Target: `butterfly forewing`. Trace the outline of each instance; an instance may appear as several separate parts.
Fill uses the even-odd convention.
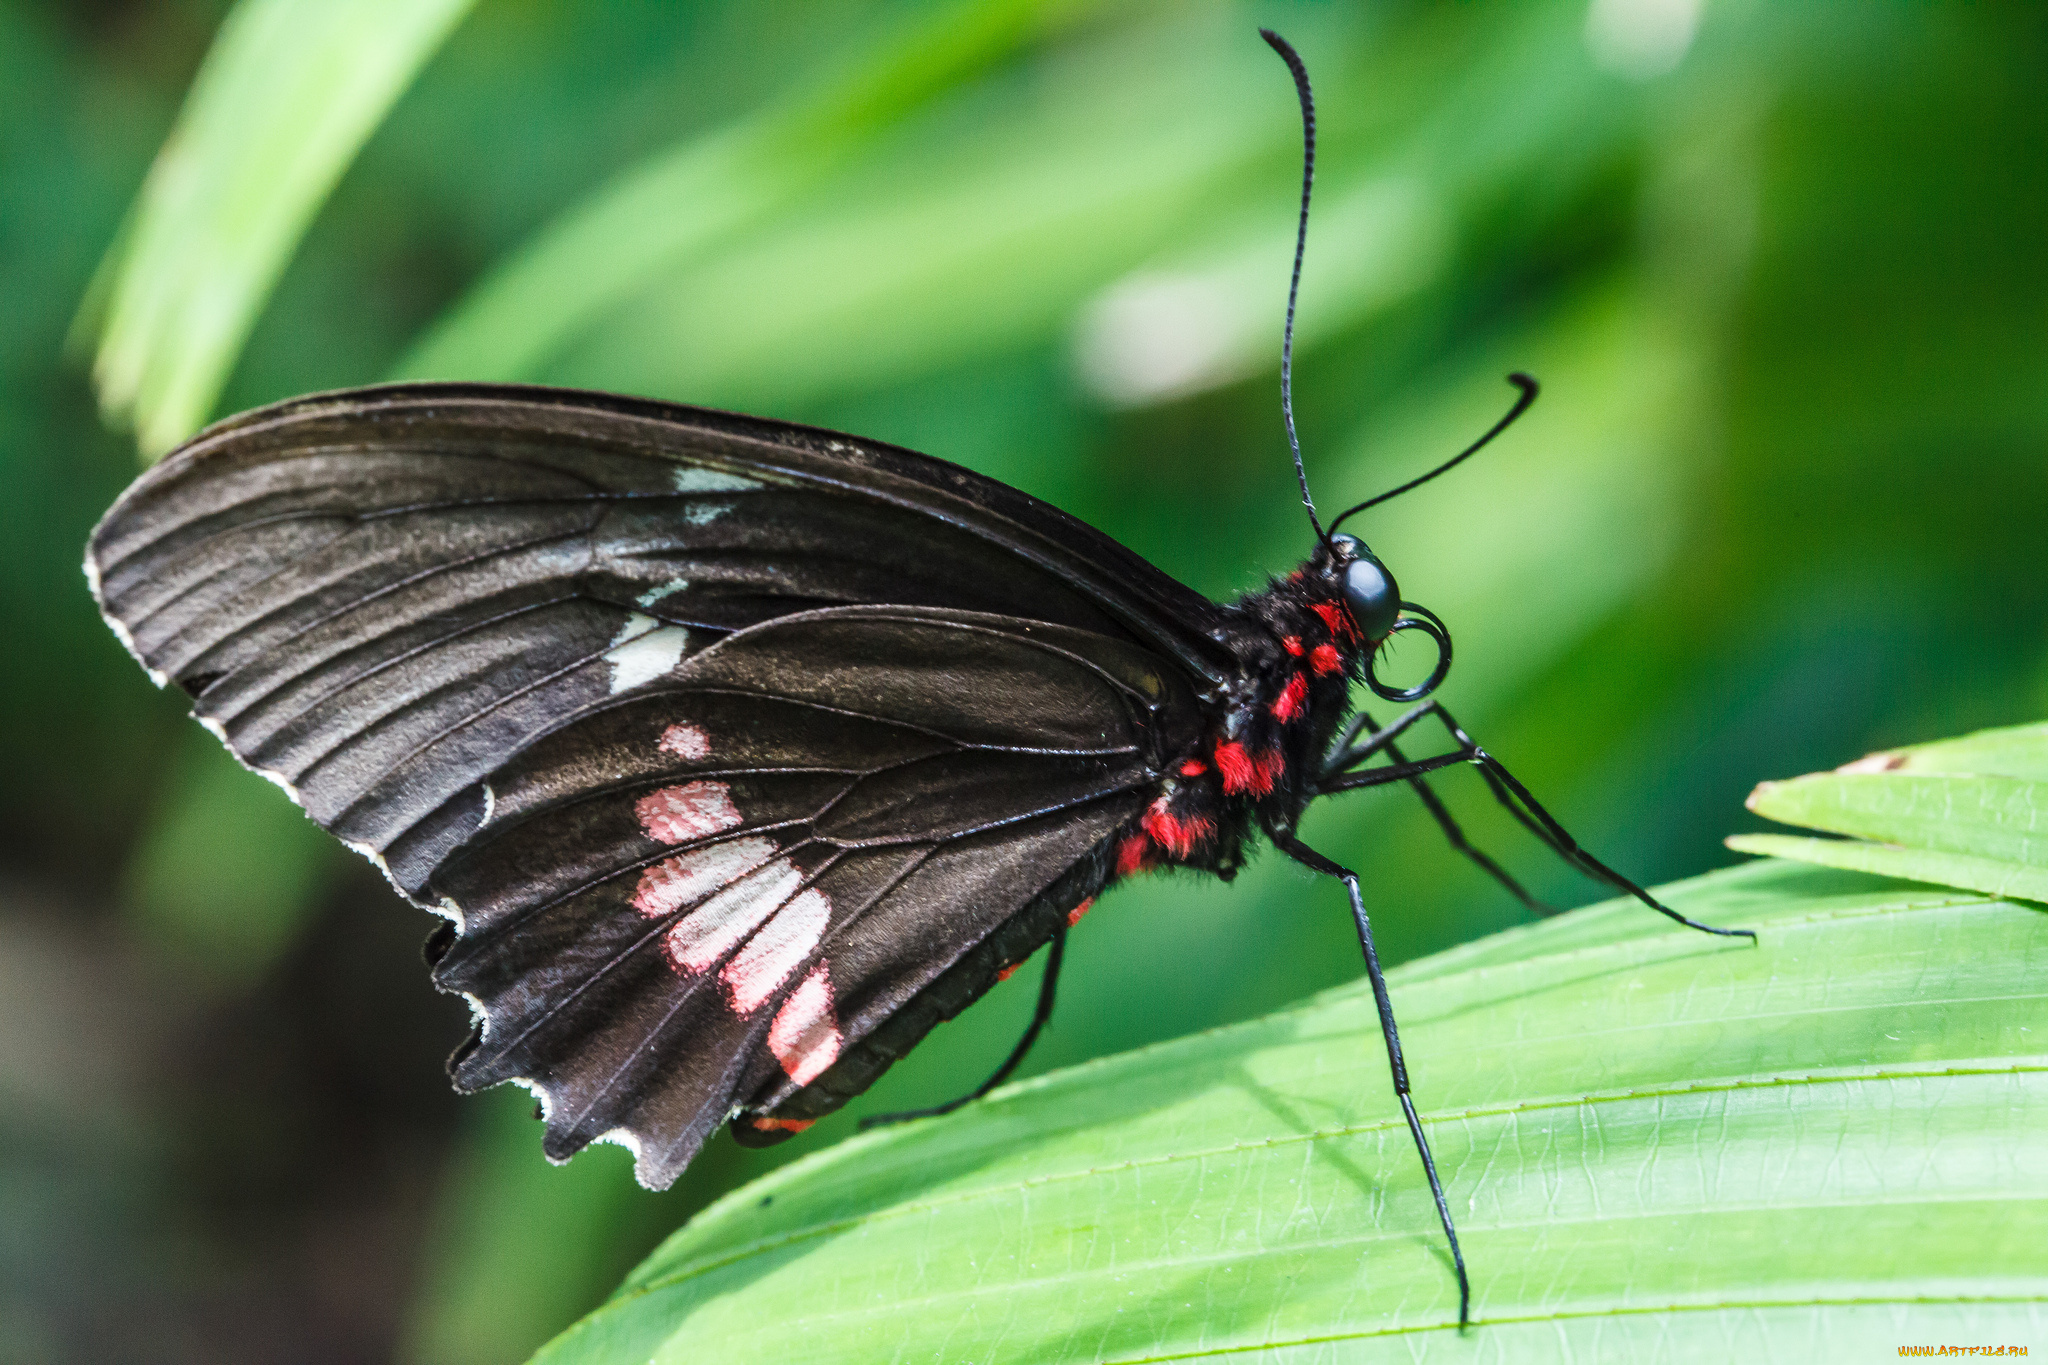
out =
[[[525,1079],[547,1098],[549,1153],[560,1157],[607,1133],[636,1145],[642,1179],[665,1184],[735,1108],[823,1111],[842,1101],[1058,923],[1050,901],[1091,895],[1106,876],[1105,846],[1144,809],[1170,755],[1192,743],[1227,619],[1102,535],[1010,489],[924,457],[799,428],[597,396],[460,386],[419,386],[297,401],[215,427],[136,484],[96,531],[89,558],[105,611],[159,681],[176,680],[243,761],[280,781],[320,823],[382,860],[400,889],[460,922],[438,958],[437,981],[477,1002],[484,1026],[456,1065],[465,1086]]]
[[[90,556],[105,610],[156,677],[180,682],[244,760],[289,786],[322,824],[386,862],[397,885],[420,898],[429,872],[477,820],[476,785],[528,736],[619,692],[647,684],[730,631],[814,606],[878,602],[986,611],[1140,641],[1170,660],[1221,659],[1216,608],[1088,527],[1009,488],[922,456],[794,427],[602,396],[472,386],[414,386],[302,400],[222,423],[137,482],[96,531]]]

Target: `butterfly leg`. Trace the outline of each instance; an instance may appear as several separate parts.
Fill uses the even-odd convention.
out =
[[[1477,743],[1435,699],[1424,702],[1362,740],[1355,738],[1361,724],[1354,722],[1325,765],[1318,789],[1324,793],[1358,789],[1410,778],[1457,763],[1469,763],[1479,768],[1494,796],[1547,847],[1581,871],[1612,886],[1676,922],[1703,933],[1757,940],[1754,930],[1720,928],[1695,921],[1657,900],[1646,890],[1588,853],[1501,762]],[[1431,714],[1436,717],[1459,747],[1452,754],[1347,775],[1347,771],[1388,748],[1401,733]]]
[[[1356,873],[1328,859],[1291,836],[1275,834],[1275,843],[1281,850],[1313,871],[1338,878],[1346,886],[1383,1032],[1394,1088],[1421,1159],[1451,1251],[1459,1292],[1459,1326],[1461,1333],[1469,1322],[1470,1290],[1467,1272],[1446,1197],[1427,1141],[1411,1097],[1410,1084],[1388,991],[1374,945],[1371,929]]]
[[[1435,714],[1456,743],[1473,755],[1497,800],[1513,812],[1562,858],[1669,918],[1692,929],[1719,936],[1744,937],[1755,943],[1755,931],[1710,926],[1692,919],[1663,904],[1641,887],[1585,850],[1499,760],[1479,746],[1441,705],[1431,702]]]
[[[1460,826],[1447,808],[1422,776],[1416,774],[1406,780],[1439,826],[1450,845],[1494,879],[1535,915],[1548,916],[1558,913],[1557,909],[1535,898],[1510,874],[1487,854],[1469,842]],[[1349,747],[1362,729],[1379,729],[1367,714],[1360,712],[1338,747],[1339,751]],[[1395,764],[1404,764],[1408,761],[1399,747],[1390,739],[1384,742],[1383,750]],[[1491,774],[1487,772],[1488,781],[1495,781]]]
[[[937,1106],[865,1117],[859,1123],[860,1131],[918,1118],[944,1115],[984,1096],[1008,1078],[1022,1062],[1052,1014],[1057,979],[1062,963],[1068,924],[1062,923],[1054,932],[1034,1014],[1023,1035],[1008,1057],[990,1077],[973,1091],[957,1099]]]

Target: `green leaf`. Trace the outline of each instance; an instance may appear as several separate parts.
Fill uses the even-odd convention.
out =
[[[1835,771],[1759,785],[1747,801],[1753,811],[1784,823],[1858,837],[1848,841],[1765,834],[1733,836],[1726,841],[1733,849],[2048,902],[2048,724],[1989,730],[1957,739],[1872,754]]]
[[[1278,1015],[1040,1077],[946,1118],[854,1138],[733,1193],[678,1232],[601,1308],[540,1352],[550,1364],[727,1358],[833,1361],[1407,1360],[1488,1350],[1497,1358],[1725,1359],[1823,1340],[1832,1359],[1928,1339],[2017,1340],[2038,1332],[2048,1284],[2048,1158],[2036,1137],[2048,1113],[2048,920],[2031,907],[1792,864],[1760,863],[1672,887],[1670,900],[1691,915],[1759,930],[1757,946],[1676,930],[1635,904],[1611,902],[1412,963],[1389,975],[1419,1099],[1473,1274],[1475,1332],[1461,1340],[1441,1232],[1392,1092],[1369,992],[1341,987]]]
[[[307,226],[367,137],[463,14],[472,0],[243,0],[229,13],[125,225],[91,289],[80,326],[100,330],[95,370],[103,410],[112,418],[133,420],[144,455],[162,454],[205,421],[250,329]]]

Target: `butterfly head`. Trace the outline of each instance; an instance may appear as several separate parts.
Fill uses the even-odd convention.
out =
[[[1398,585],[1392,574],[1360,539],[1341,533],[1330,537],[1331,572],[1340,582],[1344,601],[1363,638],[1376,644],[1391,635],[1400,617],[1402,606]]]
[[[1337,532],[1320,548],[1312,562],[1326,582],[1340,594],[1360,637],[1374,653],[1396,633],[1412,630],[1426,633],[1437,646],[1438,658],[1426,680],[1409,688],[1395,688],[1381,681],[1374,671],[1374,659],[1368,658],[1365,671],[1367,684],[1381,697],[1398,702],[1415,701],[1433,692],[1447,674],[1451,660],[1451,643],[1446,626],[1432,611],[1402,599],[1397,581],[1381,559],[1358,537]]]

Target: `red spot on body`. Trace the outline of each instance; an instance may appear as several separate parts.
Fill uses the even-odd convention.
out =
[[[1284,724],[1290,722],[1303,713],[1308,687],[1306,676],[1296,672],[1288,681],[1279,696],[1271,705],[1270,709],[1273,716]]]
[[[1096,898],[1091,896],[1069,911],[1067,917],[1067,924],[1071,927],[1076,924],[1092,907]]]
[[[1000,983],[1008,980],[1018,969],[1021,964],[1013,963],[1000,969],[996,976],[996,981]]]
[[[1181,764],[1179,771],[1182,776],[1194,777],[1202,775],[1208,771],[1207,766],[1198,759],[1189,759]]]
[[[1288,654],[1299,658],[1305,652],[1300,636],[1287,636],[1282,639],[1282,645]]]
[[[1310,656],[1311,667],[1318,676],[1326,676],[1342,669],[1342,655],[1333,644],[1326,643],[1316,647]]]
[[[1214,752],[1217,767],[1222,776],[1224,788],[1227,793],[1236,794],[1249,790],[1255,778],[1256,768],[1242,744],[1232,742],[1217,746]]]
[[[1126,837],[1119,845],[1116,860],[1116,876],[1127,877],[1148,869],[1150,865],[1148,839],[1142,834],[1135,834]]]
[[[1240,743],[1232,742],[1218,746],[1214,752],[1218,768],[1223,777],[1225,791],[1232,794],[1247,793],[1257,796],[1269,795],[1285,766],[1284,756],[1276,751],[1266,751],[1253,756]]]
[[[763,1116],[750,1119],[750,1126],[760,1131],[784,1131],[792,1133],[801,1133],[814,1124],[815,1120],[788,1119]]]
[[[1340,638],[1357,636],[1358,632],[1356,624],[1347,608],[1339,604],[1330,602],[1314,602],[1309,607],[1322,619],[1332,635]]]
[[[1142,821],[1143,827],[1152,840],[1178,857],[1187,858],[1197,844],[1206,840],[1215,832],[1214,820],[1205,816],[1178,817],[1167,808],[1168,797],[1162,797],[1147,812]]]

